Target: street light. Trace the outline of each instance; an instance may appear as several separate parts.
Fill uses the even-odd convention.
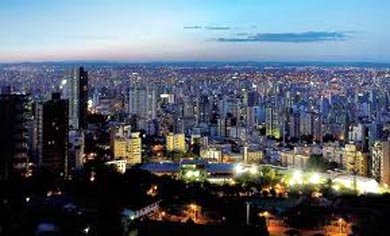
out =
[[[87,227],[83,229],[83,231],[87,236],[90,230],[90,228],[88,225]]]
[[[191,204],[190,207],[193,212],[194,216],[194,221],[195,223],[197,219],[196,212],[197,208],[196,204]]]
[[[340,227],[339,230],[340,236],[342,233],[342,227],[343,219],[341,218],[338,219],[339,227]]]
[[[269,221],[270,213],[267,211],[263,211],[265,212],[260,212],[259,215],[260,217],[264,217],[266,221],[266,225],[268,226],[269,225]]]

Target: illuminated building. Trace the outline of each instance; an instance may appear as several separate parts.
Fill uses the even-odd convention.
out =
[[[10,173],[14,170],[25,172],[28,166],[28,129],[30,113],[29,98],[27,95],[11,94],[10,88],[4,89],[0,95],[0,179],[7,179]]]
[[[208,147],[208,136],[202,136],[198,134],[194,134],[192,135],[191,136],[191,145],[198,144],[202,147]]]
[[[390,142],[388,141],[386,142],[378,142],[374,143],[374,144],[371,151],[372,157],[370,172],[371,177],[375,179],[379,182],[385,184],[390,185]]]
[[[126,168],[127,162],[126,160],[112,160],[114,161],[109,161],[104,163],[109,166],[113,166],[119,173],[124,174],[126,172]]]
[[[266,135],[270,137],[272,137],[276,139],[280,139],[281,137],[281,128],[279,119],[280,119],[278,112],[278,109],[275,107],[267,107],[266,110]]]
[[[142,141],[140,137],[140,132],[131,132],[129,126],[121,126],[118,130],[114,129],[111,138],[111,148],[115,159],[125,159],[127,162],[127,164],[134,165],[142,162]]]
[[[306,167],[308,159],[310,158],[310,154],[308,154],[296,153],[295,151],[291,150],[292,151],[287,151],[281,152],[281,156],[282,166],[288,167],[292,167],[300,169],[304,169]]]
[[[205,159],[209,159],[216,160],[219,162],[222,162],[222,151],[215,148],[208,148],[206,149],[202,149],[200,153],[200,156]]]
[[[258,151],[248,150],[246,153],[247,157],[245,158],[246,162],[246,163],[250,163],[259,164],[260,162],[263,158],[263,153],[262,151]]]
[[[175,102],[175,95],[173,94],[160,94],[160,98],[165,102],[165,101],[170,104],[176,103]]]
[[[344,150],[344,155],[343,160],[344,158],[344,164],[345,168],[349,173],[358,175],[363,176],[367,176],[368,172],[368,158],[366,154],[358,150],[356,145],[354,144],[346,144]]]
[[[36,146],[33,147],[36,149],[38,165],[45,168],[53,173],[57,175],[63,175],[67,176],[68,172],[68,166],[69,162],[68,157],[69,130],[68,113],[68,100],[61,99],[59,93],[52,93],[52,99],[46,102],[37,104],[35,111],[35,118],[36,136],[34,136]]]
[[[69,98],[69,120],[70,128],[75,130],[82,129],[87,129],[87,123],[86,121],[88,109],[88,73],[82,66],[77,69],[73,69],[65,76],[64,81],[64,91],[65,98]]]
[[[156,119],[157,113],[156,109],[157,103],[156,91],[148,86],[150,85],[145,86],[141,86],[138,82],[134,82],[132,86],[129,91],[129,115],[136,115],[140,122],[140,127],[145,128],[148,121]]]
[[[167,151],[178,151],[185,152],[186,150],[185,135],[182,133],[177,134],[171,133],[170,133],[166,135],[166,147]]]
[[[281,158],[282,166],[287,167],[292,167],[300,169],[302,169],[306,168],[308,159],[309,159],[312,154],[319,154],[318,151],[313,149],[309,147],[295,147],[294,150],[281,151],[280,154]]]
[[[341,167],[345,164],[343,161],[344,152],[344,148],[339,146],[338,143],[325,143],[322,149],[322,154],[324,158],[330,162],[334,162],[336,163]]]

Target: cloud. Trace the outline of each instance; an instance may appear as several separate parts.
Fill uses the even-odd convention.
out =
[[[238,33],[235,35],[240,36],[248,36],[250,34],[248,33]]]
[[[261,33],[249,35],[248,36],[242,35],[236,35],[239,36],[246,36],[244,37],[226,37],[216,38],[212,41],[223,42],[271,42],[294,43],[318,42],[331,41],[344,41],[350,38],[350,34],[354,32],[337,32],[315,31],[307,31],[309,32],[291,33]]]
[[[232,27],[224,26],[206,26],[205,29],[210,30],[230,30],[231,28]]]
[[[214,30],[229,30],[232,28],[228,26],[205,26],[195,25],[193,26],[185,26],[182,28],[187,29],[197,29]]]
[[[202,26],[198,26],[196,25],[194,26],[185,26],[182,28],[187,29],[202,29]]]

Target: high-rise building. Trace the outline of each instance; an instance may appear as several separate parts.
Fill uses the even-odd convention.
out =
[[[82,129],[86,129],[87,127],[88,100],[88,72],[82,67],[77,68],[79,69],[74,69],[69,72],[66,76],[64,82],[66,83],[64,89],[65,87],[64,93],[65,97],[69,99],[69,122],[70,128],[75,130]]]
[[[11,94],[10,89],[2,89],[2,93],[0,95],[0,179],[7,179],[14,170],[23,173],[27,171],[29,159],[28,154],[28,128],[31,109],[29,105],[29,98],[27,95]]]
[[[368,174],[368,157],[365,153],[361,152],[355,144],[346,144],[344,150],[344,165],[347,171],[347,172],[361,176],[367,176]]]
[[[175,133],[170,133],[166,135],[166,147],[167,151],[180,151],[185,152],[186,150],[185,136],[183,133],[173,134]]]
[[[276,139],[280,139],[281,137],[281,131],[280,118],[278,113],[278,109],[275,107],[267,107],[266,110],[266,135],[272,137]]]
[[[193,102],[191,98],[187,96],[183,98],[183,117],[187,119],[193,119],[194,117],[194,106]]]
[[[132,165],[137,164],[142,162],[142,141],[140,137],[140,132],[131,132],[130,126],[121,126],[112,130],[111,139],[111,147],[115,159],[122,159],[126,160],[127,164]]]
[[[71,130],[69,133],[69,155],[68,160],[69,158],[68,166],[69,174],[73,174],[71,173],[76,170],[80,170],[83,166],[84,162],[85,139],[84,132],[83,130]]]
[[[313,127],[313,118],[311,113],[307,112],[302,112],[299,117],[300,119],[300,126],[299,124],[300,131],[299,131],[301,136],[303,135],[307,136],[312,135]]]
[[[373,146],[371,151],[372,156],[370,169],[370,173],[371,177],[375,179],[379,182],[385,184],[390,185],[390,141],[385,141],[387,142],[375,142]]]
[[[157,115],[157,102],[156,91],[148,86],[150,85],[145,86],[141,86],[137,83],[134,83],[129,92],[129,115],[136,115],[138,120],[140,121],[140,127],[145,129],[147,122],[151,120],[156,119]]]
[[[259,103],[259,95],[257,91],[249,91],[247,95],[248,97],[247,102],[247,106],[249,107],[253,107],[258,105]]]
[[[68,100],[62,99],[61,98],[59,93],[52,93],[52,99],[46,102],[37,104],[35,108],[35,118],[36,136],[34,137],[36,146],[35,147],[37,155],[38,166],[45,168],[57,175],[63,175],[67,176],[68,172],[68,166],[69,162],[68,157],[69,131],[68,108]]]
[[[297,111],[291,111],[291,112],[289,115],[290,120],[289,123],[289,134],[290,138],[294,137],[296,138],[300,138],[301,134],[300,133],[300,113]]]
[[[200,123],[208,123],[210,118],[211,105],[209,99],[207,95],[202,95],[198,98],[197,103],[198,103],[196,107],[196,114],[197,122]]]

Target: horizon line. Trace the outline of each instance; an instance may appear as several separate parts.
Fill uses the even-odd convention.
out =
[[[390,61],[381,61],[359,60],[309,60],[146,60],[142,61],[130,60],[108,60],[110,59],[98,60],[89,59],[83,60],[74,60],[70,59],[68,60],[57,60],[25,61],[0,61],[0,65],[9,64],[50,64],[85,63],[89,64],[93,63],[132,64],[164,64],[162,63],[171,64],[194,63],[233,63],[231,64],[240,63],[255,63],[274,64],[278,63],[285,64],[365,64],[390,65]]]

